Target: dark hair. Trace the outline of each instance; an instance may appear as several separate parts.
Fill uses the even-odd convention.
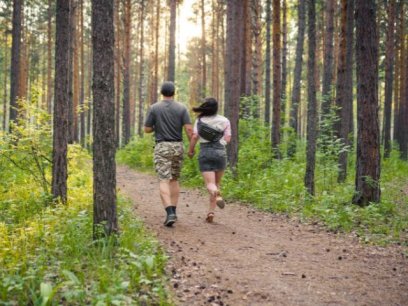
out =
[[[162,95],[166,97],[170,97],[174,96],[175,92],[175,87],[174,83],[169,81],[166,81],[162,83],[161,87],[161,91],[160,91]]]
[[[211,116],[217,114],[218,110],[218,103],[216,99],[211,97],[207,97],[209,98],[205,98],[203,103],[198,107],[194,107],[193,110],[194,112],[199,113],[199,117],[206,116]]]

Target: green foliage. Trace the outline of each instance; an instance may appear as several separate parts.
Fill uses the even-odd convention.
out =
[[[153,165],[153,155],[154,141],[152,135],[147,135],[142,138],[136,136],[136,138],[132,139],[126,147],[117,152],[116,159],[121,163],[126,164],[133,167],[147,171],[152,169]]]
[[[157,242],[144,230],[142,222],[134,216],[131,203],[122,198],[118,200],[118,219],[120,226],[120,235],[93,241],[92,237],[93,213],[91,156],[78,145],[69,146],[68,203],[49,206],[49,194],[42,187],[41,180],[35,179],[40,172],[35,159],[31,148],[34,147],[45,156],[50,155],[50,146],[49,131],[42,127],[38,120],[33,120],[29,123],[17,125],[12,133],[19,136],[18,140],[12,135],[2,135],[0,153],[0,305],[171,305],[165,289],[164,267],[167,259]],[[50,168],[48,164],[42,168],[48,180],[50,174]]]
[[[308,222],[324,223],[330,230],[347,232],[354,231],[364,242],[387,243],[391,242],[408,243],[408,182],[407,178],[408,164],[400,160],[395,152],[382,165],[382,176],[381,180],[382,196],[382,202],[364,208],[351,204],[354,191],[354,177],[355,153],[349,153],[349,175],[347,181],[342,184],[337,184],[337,154],[343,150],[350,150],[334,138],[325,137],[325,151],[320,150],[317,154],[315,179],[316,183],[316,196],[310,197],[304,189],[305,154],[305,143],[297,140],[297,151],[295,156],[278,160],[272,157],[270,138],[268,129],[255,120],[240,120],[239,133],[239,150],[238,175],[235,179],[227,169],[222,185],[223,196],[230,200],[236,200],[242,203],[249,203],[260,209],[276,213],[290,214]],[[203,181],[199,172],[196,157],[192,160],[186,159],[184,165],[182,173],[182,179],[185,185],[203,188]],[[131,148],[124,148],[123,154],[133,156],[146,154],[143,150],[143,142],[138,146],[137,141],[132,145],[138,148],[138,152]],[[143,169],[151,167],[144,163]],[[333,121],[326,123],[332,125]]]
[[[52,147],[51,128],[49,123],[50,117],[46,112],[37,108],[34,103],[24,102],[20,101],[19,106],[19,111],[22,115],[15,124],[11,123],[11,133],[4,133],[0,134],[0,155],[1,165],[13,172],[14,169],[18,169],[25,173],[24,179],[32,179],[41,187],[44,194],[49,193],[50,183],[50,178],[48,174],[52,165],[51,160]],[[9,180],[13,181],[13,176],[2,174],[2,181],[4,178],[6,185]]]

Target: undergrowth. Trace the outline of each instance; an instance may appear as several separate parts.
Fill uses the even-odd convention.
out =
[[[120,234],[93,242],[92,235],[93,210],[92,181],[92,164],[90,155],[77,145],[69,146],[69,156],[68,201],[66,205],[52,202],[48,191],[51,164],[47,162],[51,153],[51,141],[38,141],[38,135],[48,140],[50,130],[42,130],[37,121],[35,126],[27,124],[19,129],[20,142],[10,142],[10,135],[1,135],[0,150],[0,305],[172,305],[165,288],[166,284],[164,269],[167,259],[156,240],[146,232],[141,221],[136,218],[132,210],[131,203],[122,198],[118,199],[118,221],[120,228]],[[41,159],[41,169],[30,163],[36,158]],[[33,157],[33,150],[22,150],[32,148],[38,149]],[[44,171],[43,178],[40,171]]]

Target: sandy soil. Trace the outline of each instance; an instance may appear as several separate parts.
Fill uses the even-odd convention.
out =
[[[163,226],[165,212],[160,203],[157,180],[154,176],[139,173],[119,165],[117,176],[119,190],[133,201],[136,214],[145,221],[147,227],[157,236],[170,258],[167,270],[176,305],[378,305],[408,305],[408,248],[396,246],[382,247],[361,245],[353,235],[333,234],[318,226],[304,224],[292,219],[258,211],[246,206],[228,202],[225,209],[216,211],[214,224],[206,224],[207,195],[202,191],[182,188],[180,201],[177,211],[179,220],[171,229]]]

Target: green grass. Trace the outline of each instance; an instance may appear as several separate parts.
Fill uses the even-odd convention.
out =
[[[222,182],[222,194],[229,200],[234,200],[254,206],[262,210],[290,215],[299,218],[305,222],[315,222],[324,224],[329,230],[336,231],[349,232],[354,231],[364,242],[380,244],[395,243],[408,244],[408,197],[401,190],[408,190],[408,163],[400,160],[395,150],[390,159],[381,162],[381,202],[372,204],[363,208],[350,203],[354,193],[355,153],[351,152],[349,156],[349,174],[346,182],[342,184],[337,184],[337,171],[336,160],[329,154],[318,152],[315,173],[316,195],[312,197],[308,196],[303,185],[305,166],[305,144],[298,141],[298,150],[296,156],[290,159],[285,157],[280,160],[273,159],[271,152],[268,130],[254,122],[240,120],[240,140],[238,170],[238,177],[234,178],[228,170]],[[148,171],[153,169],[152,160],[152,149],[153,143],[150,136],[142,139],[136,139],[128,146],[119,153],[119,161],[141,170]],[[183,185],[203,188],[203,183],[198,167],[196,159],[190,160],[186,158],[184,164],[182,175]],[[282,152],[286,151],[284,142]],[[336,143],[330,148],[335,150]]]
[[[92,241],[92,177],[90,156],[76,146],[71,146],[69,154],[69,192],[67,205],[51,204],[49,195],[25,172],[15,167],[8,160],[0,159],[0,305],[172,305],[166,289],[166,279],[164,269],[167,259],[156,240],[144,229],[142,222],[134,216],[131,203],[120,197],[118,201],[118,217],[121,235],[96,241]]]

